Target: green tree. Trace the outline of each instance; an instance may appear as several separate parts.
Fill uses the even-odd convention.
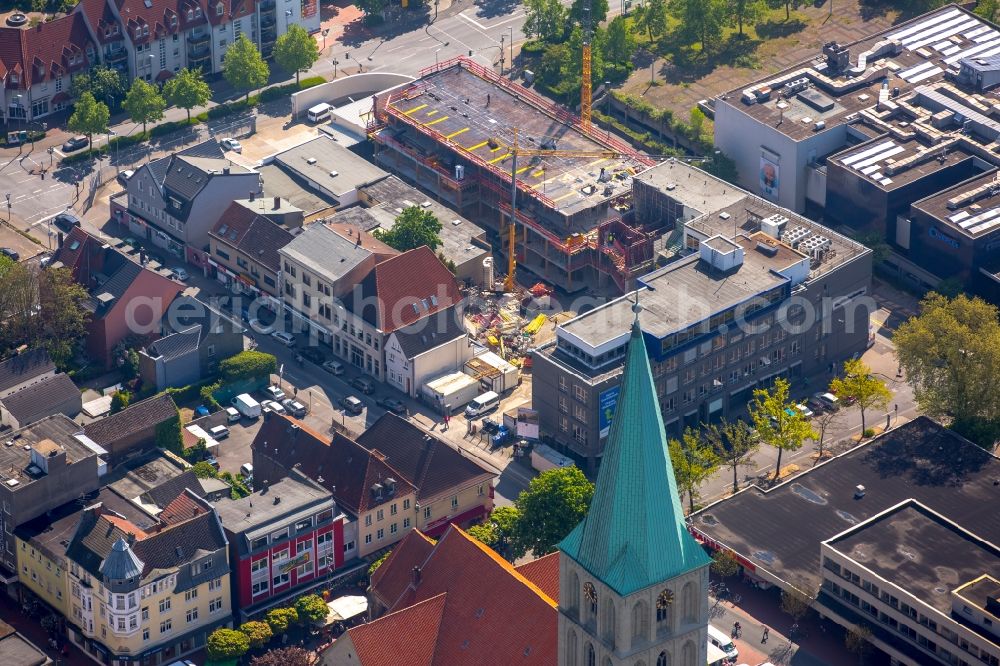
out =
[[[996,0],[979,0],[974,11],[978,15],[994,23],[997,22],[998,9],[1000,9],[1000,1]]]
[[[728,0],[727,5],[729,24],[738,26],[738,35],[744,36],[744,24],[753,24],[764,16],[767,8],[764,0]]]
[[[759,440],[747,422],[738,419],[731,422],[724,419],[718,424],[711,424],[706,428],[705,437],[707,441],[712,447],[721,465],[730,468],[733,474],[733,493],[739,491],[738,476],[738,468],[752,466],[755,454],[759,451]]]
[[[222,627],[210,633],[207,642],[207,652],[210,659],[219,660],[237,659],[245,654],[249,650],[250,644],[248,636],[240,631]]]
[[[99,65],[88,71],[74,76],[71,85],[71,93],[73,97],[79,99],[84,93],[89,92],[98,100],[104,102],[110,109],[117,108],[124,99],[126,92],[125,82],[119,70]]]
[[[714,150],[711,157],[708,161],[702,163],[701,167],[709,173],[730,183],[734,184],[738,183],[739,175],[734,161],[719,150]]]
[[[267,378],[272,374],[276,373],[278,368],[277,360],[275,356],[267,353],[254,350],[245,350],[220,362],[219,367],[220,374],[224,382],[233,383],[245,380]]]
[[[521,492],[515,503],[520,514],[513,546],[514,560],[531,551],[538,557],[553,551],[557,545],[585,516],[594,492],[594,486],[576,466],[547,470],[531,480],[527,489]]]
[[[666,0],[647,0],[638,10],[635,14],[634,24],[637,29],[646,31],[651,42],[657,37],[662,36],[667,31],[668,13],[668,9]]]
[[[520,513],[516,507],[496,507],[485,523],[470,527],[468,531],[469,535],[485,544],[505,558],[509,557],[508,550],[516,534]]]
[[[218,472],[208,461],[201,460],[193,464],[192,470],[199,479],[218,478]]]
[[[632,58],[636,49],[636,42],[634,37],[628,29],[626,21],[623,16],[616,16],[610,23],[606,31],[604,43],[604,56],[607,63],[626,73],[632,69]]]
[[[270,74],[269,68],[255,44],[243,33],[227,50],[223,59],[223,75],[226,81],[236,89],[244,91],[248,101],[250,92],[265,85]]]
[[[712,572],[721,577],[729,577],[735,575],[739,569],[739,563],[731,551],[720,548],[713,553],[712,558],[712,563],[710,566]]]
[[[131,393],[125,389],[121,389],[114,393],[111,400],[110,413],[113,414],[120,412],[128,407],[131,399]]]
[[[84,92],[79,98],[74,106],[74,110],[67,123],[67,127],[73,132],[86,135],[92,146],[93,135],[106,132],[110,118],[110,112],[108,107],[105,103],[97,101],[92,93]]]
[[[681,36],[689,40],[701,43],[703,53],[707,52],[712,44],[718,41],[721,36],[723,27],[727,19],[726,0],[673,0],[669,5],[670,13],[681,22],[678,29]]]
[[[200,70],[186,68],[181,70],[164,84],[163,94],[167,102],[172,105],[186,110],[188,123],[191,119],[191,109],[207,104],[211,96],[211,90],[209,86],[204,80]]]
[[[204,438],[200,438],[193,446],[185,448],[182,455],[185,460],[192,464],[204,460],[208,451]]]
[[[711,138],[705,136],[705,126],[707,119],[703,111],[697,105],[690,109],[689,120],[690,134],[691,138],[697,141],[710,142]]]
[[[387,4],[387,0],[358,0],[354,4],[365,13],[366,20],[370,18],[370,17],[379,16],[383,13]]]
[[[799,8],[802,4],[802,0],[770,0],[769,5],[773,8],[777,8],[784,7],[786,14],[786,21],[790,21],[790,14],[791,10]]]
[[[568,9],[557,0],[524,0],[525,19],[522,29],[525,36],[551,43],[561,41],[566,31]]]
[[[329,613],[329,608],[321,597],[314,594],[305,595],[296,600],[295,607],[299,619],[303,624],[320,622],[326,619]]]
[[[778,479],[780,475],[782,452],[798,450],[807,438],[815,439],[817,435],[805,415],[796,408],[795,404],[790,398],[790,383],[785,379],[780,377],[775,380],[772,389],[754,389],[753,400],[749,407],[750,414],[760,441],[776,448],[778,452],[774,479]]]
[[[374,230],[373,235],[378,239],[397,250],[403,252],[426,245],[432,250],[436,249],[442,242],[438,234],[442,228],[441,223],[433,213],[418,206],[411,206],[404,209],[395,219],[393,227],[387,231],[379,229]]]
[[[183,437],[179,412],[177,412],[175,417],[166,420],[158,424],[155,428],[154,442],[157,447],[171,451],[179,455],[183,453]]]
[[[573,0],[569,12],[570,18],[575,22],[583,26],[586,19],[585,7],[589,6],[590,10],[590,25],[592,29],[603,23],[606,19],[609,11],[609,0]]]
[[[978,298],[961,295],[953,300],[932,292],[921,302],[920,315],[901,324],[893,335],[897,359],[914,391],[916,401],[923,412],[935,418],[952,416],[956,423],[995,422],[1000,418],[1000,391],[996,390],[997,370],[1000,366],[1000,326],[997,307]]]
[[[143,133],[145,134],[148,122],[159,120],[163,118],[166,102],[156,87],[137,77],[133,81],[132,85],[125,99],[123,106],[132,121],[137,123],[141,122],[143,126]]]
[[[75,281],[70,270],[66,268],[50,268],[39,273],[37,277],[38,307],[37,323],[41,326],[41,334],[43,343],[54,363],[59,367],[66,367],[73,355],[77,344],[86,335],[90,314],[84,306],[90,300],[86,289]]]
[[[862,431],[866,431],[866,411],[872,409],[885,410],[893,396],[883,381],[872,374],[870,368],[859,359],[850,359],[844,362],[842,375],[833,379],[830,384],[830,391],[841,398],[853,399],[860,408]]]
[[[284,634],[288,629],[290,625],[297,623],[299,618],[296,609],[286,607],[284,608],[275,608],[270,610],[266,615],[266,622],[270,627],[274,635]]]
[[[865,664],[865,656],[871,647],[870,643],[872,636],[872,631],[866,624],[852,625],[844,635],[844,644],[846,649],[851,653],[857,656],[860,664]]]
[[[273,49],[273,53],[275,60],[280,67],[286,71],[295,73],[297,85],[299,83],[301,71],[308,70],[320,57],[318,45],[315,39],[303,28],[297,24],[292,24],[285,33],[278,37]]]
[[[693,512],[695,508],[695,501],[699,494],[698,489],[701,483],[707,479],[718,469],[719,461],[710,443],[700,437],[698,432],[691,428],[686,428],[682,435],[682,440],[671,439],[668,443],[672,466],[679,491],[687,494],[689,502],[689,511]]]
[[[134,379],[139,375],[140,367],[140,359],[137,351],[131,348],[126,350],[122,357],[122,372],[126,379]]]
[[[391,555],[392,551],[391,549],[383,554],[370,565],[367,572],[370,579],[377,570],[387,559]]]
[[[253,649],[259,649],[269,642],[273,636],[270,625],[265,622],[257,621],[248,621],[239,626],[239,630],[246,635],[249,640],[249,647]]]
[[[306,650],[298,646],[290,646],[271,650],[262,655],[254,657],[250,662],[250,666],[311,666],[312,662],[310,653]]]
[[[872,250],[873,265],[877,266],[881,264],[890,257],[892,251],[891,247],[885,240],[884,236],[876,230],[859,236],[856,240]]]

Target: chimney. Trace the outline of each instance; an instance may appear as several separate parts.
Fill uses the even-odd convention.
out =
[[[57,235],[57,239],[58,243],[57,246],[60,250],[62,248],[64,241],[65,238],[63,232],[59,232]]]
[[[276,196],[273,199],[273,206],[274,210],[276,210],[280,208],[280,197]]]
[[[419,585],[421,578],[421,568],[418,566],[414,566],[412,570],[412,583],[415,585]]]
[[[255,200],[255,192],[253,191],[250,192],[249,200],[250,202],[254,202]]]
[[[360,247],[361,245],[361,238],[360,233],[359,233],[356,240],[356,247]]]
[[[225,166],[223,169],[223,174],[225,175],[229,175],[230,173],[230,168],[229,166]]]

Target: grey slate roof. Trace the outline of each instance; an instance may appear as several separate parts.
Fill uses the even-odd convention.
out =
[[[143,570],[143,563],[134,553],[124,538],[118,538],[113,545],[110,552],[101,564],[100,571],[105,580],[123,581],[140,576]]]
[[[312,224],[283,248],[281,253],[302,264],[319,276],[330,282],[335,282],[373,254],[321,224]]]
[[[115,442],[129,437],[141,431],[154,428],[158,424],[177,415],[177,409],[171,397],[165,392],[133,404],[122,411],[86,425],[83,432],[94,442],[107,449]]]
[[[80,391],[67,374],[59,373],[54,376],[27,387],[3,399],[3,405],[11,415],[20,422],[31,415],[42,413],[48,415],[55,413],[58,407],[74,398],[82,402]]]
[[[188,469],[179,475],[174,477],[144,493],[143,498],[149,500],[162,509],[175,499],[187,489],[200,497],[204,497],[205,493],[196,475],[192,470]]]
[[[169,361],[191,353],[197,351],[201,337],[201,326],[191,326],[185,330],[165,336],[149,345],[146,353],[153,358],[162,356],[164,360]]]
[[[52,371],[56,368],[45,349],[40,348],[27,351],[4,361],[0,363],[0,392],[4,391],[23,382]]]
[[[143,269],[137,264],[130,261],[124,261],[112,275],[102,284],[91,289],[91,304],[98,317],[104,313],[105,307],[99,297],[105,294],[109,294],[113,300],[109,301],[109,307],[124,295]]]
[[[417,356],[456,339],[460,337],[465,337],[467,333],[460,313],[453,307],[421,320],[410,326],[397,330],[395,335],[404,355],[409,359],[413,359]]]
[[[262,265],[277,273],[280,267],[279,250],[294,239],[294,235],[285,228],[258,214],[240,203],[233,202],[225,211],[209,234],[236,248]]]

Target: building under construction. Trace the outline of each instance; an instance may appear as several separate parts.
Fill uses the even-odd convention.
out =
[[[376,96],[370,131],[379,163],[421,187],[495,235],[496,247],[509,256],[512,237],[518,266],[571,293],[590,286],[629,288],[633,279],[654,267],[654,240],[662,234],[662,219],[636,224],[632,211],[632,177],[656,163],[603,131],[596,130],[571,113],[464,57],[428,67],[414,83]],[[514,234],[508,226],[514,217]],[[516,178],[516,194],[510,184]]]

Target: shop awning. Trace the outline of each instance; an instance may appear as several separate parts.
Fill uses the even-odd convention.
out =
[[[336,622],[350,619],[365,612],[368,606],[367,598],[363,596],[343,596],[327,603],[329,613],[324,624],[330,624]]]

